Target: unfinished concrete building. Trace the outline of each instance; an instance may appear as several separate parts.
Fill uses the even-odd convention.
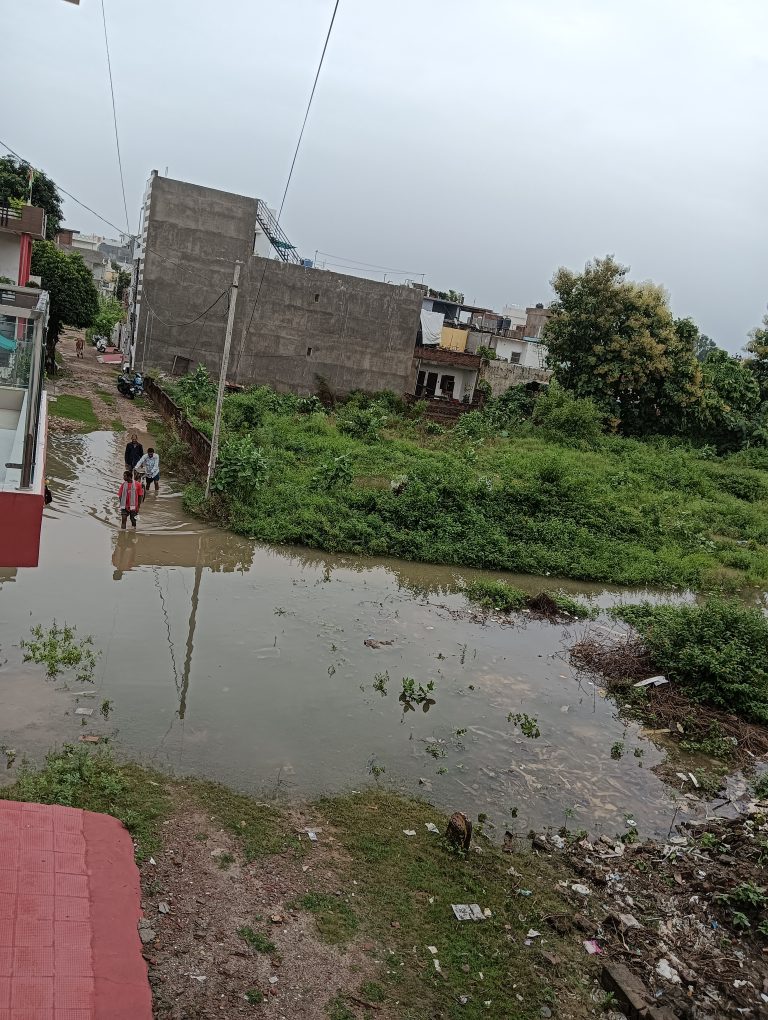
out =
[[[242,266],[227,381],[243,385],[267,384],[280,391],[308,394],[317,391],[320,379],[339,395],[354,389],[373,391],[388,389],[400,394],[414,391],[413,355],[420,317],[423,293],[410,287],[392,285],[318,269],[298,256],[264,201],[161,177],[153,170],[146,189],[132,293],[129,342],[133,364],[144,371],[155,370],[181,375],[203,363],[214,375],[220,371],[230,286],[236,259]]]

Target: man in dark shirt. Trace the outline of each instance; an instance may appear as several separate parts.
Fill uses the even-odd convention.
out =
[[[134,471],[136,465],[142,457],[144,453],[142,444],[138,442],[137,434],[131,434],[130,442],[127,445],[125,451],[125,465],[127,470]]]

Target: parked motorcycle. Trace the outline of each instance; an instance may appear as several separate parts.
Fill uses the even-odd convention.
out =
[[[143,386],[143,379],[140,373],[136,373],[133,379],[126,374],[119,375],[117,379],[117,386],[118,390],[121,394],[129,399],[134,399],[143,395],[144,391]]]
[[[99,353],[104,353],[108,346],[106,338],[102,337],[98,337],[94,345],[96,349]]]

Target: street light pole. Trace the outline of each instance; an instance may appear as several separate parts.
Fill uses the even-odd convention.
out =
[[[212,475],[215,469],[218,452],[221,414],[232,336],[240,273],[242,263],[236,260],[230,293],[229,308],[219,382],[218,387],[217,398],[205,492],[205,498],[209,498]]]

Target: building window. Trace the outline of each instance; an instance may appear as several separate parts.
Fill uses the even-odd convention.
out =
[[[176,355],[173,362],[171,374],[175,376],[180,376],[187,375],[191,369],[191,359],[177,355]]]
[[[314,301],[317,302],[319,302],[320,293],[315,293],[314,297]]]
[[[510,352],[508,357],[509,363],[515,365],[520,363],[521,359],[521,352]]]
[[[442,395],[448,398],[452,398],[453,396],[455,381],[455,377],[451,375],[443,375],[440,380],[440,388]]]
[[[312,347],[310,346],[311,347],[307,347],[306,355],[307,357],[311,356],[312,352]]]

